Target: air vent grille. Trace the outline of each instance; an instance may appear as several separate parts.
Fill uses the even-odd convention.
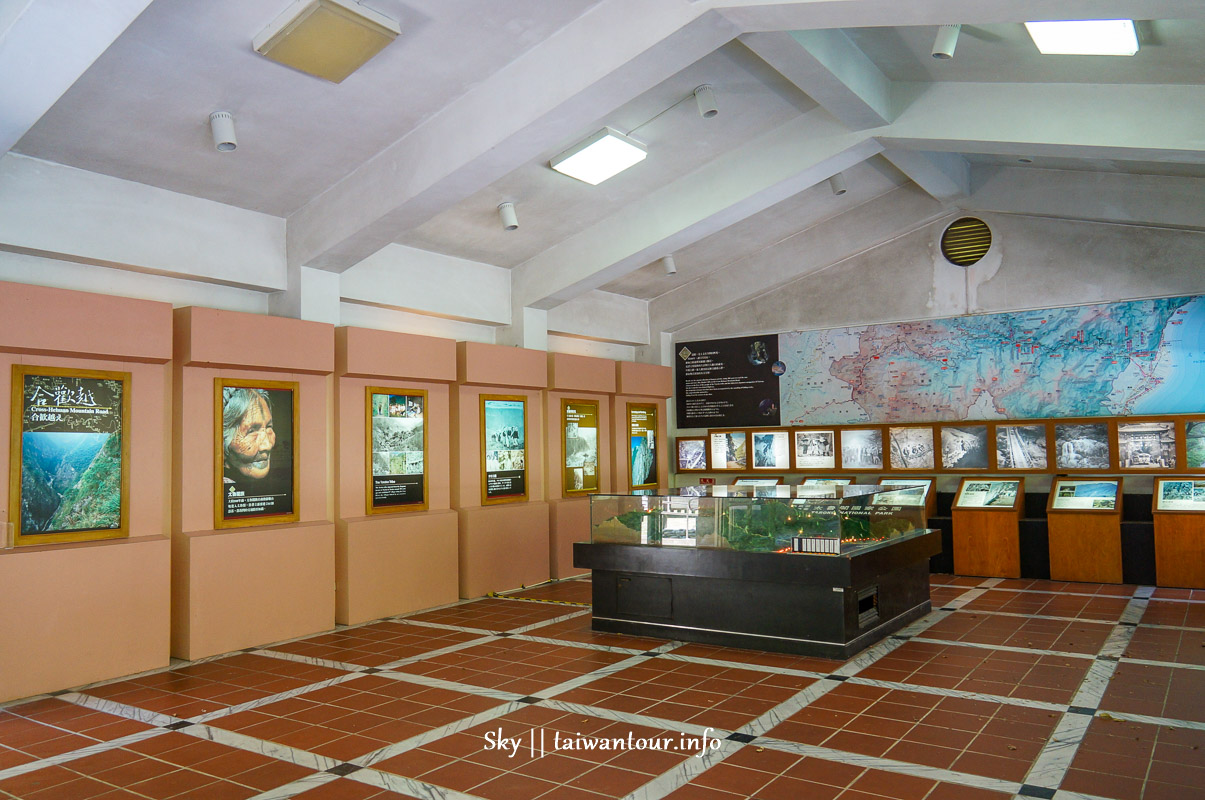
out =
[[[959,219],[950,225],[942,235],[940,244],[942,255],[952,264],[964,267],[970,266],[981,260],[990,248],[992,241],[991,230],[985,222],[976,218],[967,217]]]

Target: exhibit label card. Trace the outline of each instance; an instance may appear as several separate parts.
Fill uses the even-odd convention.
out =
[[[369,387],[368,391],[370,415],[370,492],[369,513],[392,510],[411,510],[425,507],[426,441],[425,411],[426,407],[426,391],[416,390],[392,392],[386,389]]]
[[[1085,480],[1081,481],[1065,480],[1057,480],[1055,487],[1055,495],[1052,505],[1052,509],[1105,510],[1115,510],[1118,485],[1117,480]]]
[[[298,389],[296,383],[236,380],[216,378],[216,456],[217,487],[215,528],[294,522],[298,517],[295,501],[296,490],[295,455]]]
[[[770,432],[753,432],[754,469],[780,469],[784,470],[790,468],[790,437],[788,431],[774,431]]]
[[[495,397],[482,395],[482,406],[484,453],[483,502],[494,502],[523,499],[527,495],[526,480],[525,399],[516,397]]]
[[[992,481],[976,481],[965,482],[957,502],[957,507],[1004,507],[1011,508],[1015,505],[1019,482],[1014,480]]]
[[[1159,482],[1157,501],[1157,509],[1163,511],[1205,511],[1205,480],[1166,480]]]
[[[128,536],[128,449],[124,435],[130,373],[68,370],[17,365],[13,366],[13,430],[20,433],[13,447],[10,498],[16,529],[15,544],[24,545]]]
[[[656,449],[657,425],[657,407],[653,404],[629,404],[627,408],[629,435],[630,465],[630,480],[632,489],[655,486],[658,484]]]
[[[734,432],[714,432],[710,434],[711,456],[712,469],[717,470],[745,469],[747,461],[746,454],[746,433],[739,431]]]
[[[597,492],[599,488],[598,473],[598,445],[599,411],[597,402],[563,400],[564,455],[564,492],[569,493]]]

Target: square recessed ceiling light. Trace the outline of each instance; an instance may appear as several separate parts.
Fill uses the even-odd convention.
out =
[[[396,38],[401,31],[397,22],[352,0],[298,0],[281,14],[253,40],[253,49],[270,59],[311,75],[339,84]]]
[[[1050,21],[1026,22],[1025,27],[1041,54],[1102,55],[1133,56],[1139,48],[1133,20],[1118,20]]]
[[[643,160],[647,154],[646,148],[638,142],[606,126],[600,131],[553,158],[549,163],[552,168],[562,173],[592,185],[596,185]]]

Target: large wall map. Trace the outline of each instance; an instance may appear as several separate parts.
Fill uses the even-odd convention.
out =
[[[782,424],[841,424],[1134,415],[1194,412],[1205,410],[1205,297],[1197,296],[1108,304],[779,334],[779,357],[786,368],[779,381]]]

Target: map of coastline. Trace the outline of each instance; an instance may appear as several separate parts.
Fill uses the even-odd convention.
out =
[[[779,355],[786,368],[779,385],[783,424],[834,424],[1144,415],[1200,411],[1205,393],[1205,295],[889,324],[779,334]]]

